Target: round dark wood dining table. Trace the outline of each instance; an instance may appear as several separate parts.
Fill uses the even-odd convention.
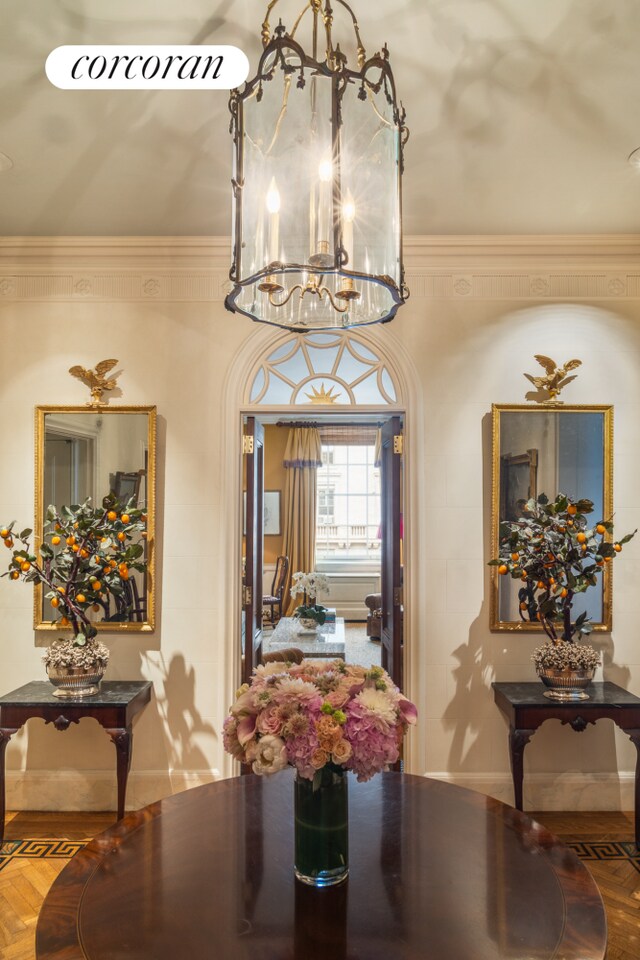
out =
[[[271,777],[243,776],[188,790],[133,813],[97,837],[61,872],[44,903],[36,929],[37,960],[317,960],[552,960],[603,960],[606,948],[606,922],[602,901],[591,875],[568,847],[524,814],[490,798],[440,781],[387,772],[364,784],[349,780],[349,878],[344,884],[317,890],[295,880],[293,872],[293,775],[289,770]]]

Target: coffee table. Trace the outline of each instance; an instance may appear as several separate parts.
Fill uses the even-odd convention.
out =
[[[338,618],[319,627],[318,631],[306,632],[300,630],[300,621],[295,618],[283,617],[278,622],[270,638],[265,638],[265,652],[275,651],[289,647],[296,647],[302,650],[305,655],[311,658],[345,658],[345,627],[343,618]]]
[[[36,934],[36,960],[254,960],[495,960],[603,960],[607,944],[604,908],[593,879],[571,850],[524,814],[490,798],[437,780],[386,772],[365,784],[349,781],[350,875],[346,883],[319,891],[293,879],[293,778],[289,769],[270,778],[247,775],[188,790],[132,814],[96,838],[61,872],[42,906]]]

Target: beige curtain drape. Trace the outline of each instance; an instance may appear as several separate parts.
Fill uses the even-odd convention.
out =
[[[312,572],[315,567],[317,492],[317,467],[321,465],[321,440],[317,428],[296,427],[290,429],[283,463],[286,469],[283,515],[283,552],[290,559],[283,606],[287,615],[291,616],[300,602],[300,598],[292,599],[289,593],[292,574],[297,571]]]
[[[374,464],[375,467],[380,467],[382,463],[382,433],[381,428],[377,428],[375,436]]]

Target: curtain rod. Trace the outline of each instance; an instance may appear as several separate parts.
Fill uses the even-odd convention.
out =
[[[341,422],[335,421],[277,421],[275,425],[279,427],[316,428],[321,427],[360,427],[369,428],[374,427],[379,428],[383,425],[383,421],[374,422],[354,421]]]

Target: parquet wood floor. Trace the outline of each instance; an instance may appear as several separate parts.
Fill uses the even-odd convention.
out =
[[[24,859],[16,856],[0,872],[0,957],[4,960],[35,960],[35,932],[37,919],[42,902],[54,881],[69,860],[61,858]],[[38,838],[63,838],[75,840],[89,839],[115,822],[114,813],[8,813],[5,833],[5,843],[15,839]]]
[[[36,921],[42,902],[55,878],[69,861],[63,858],[23,859],[16,856],[0,872],[0,957],[4,960],[35,960],[34,946]],[[640,960],[640,872],[629,859],[601,859],[586,862],[598,885],[606,906],[609,929],[608,960]],[[8,814],[5,841],[29,838],[64,838],[72,840],[89,839],[115,822],[113,813],[19,813]],[[605,813],[540,813],[531,815],[565,841],[619,841],[629,843],[633,837],[633,819],[631,814]]]
[[[582,860],[594,877],[604,901],[608,925],[608,939],[607,960],[640,960],[640,872],[628,859]],[[632,814],[593,812],[569,813],[543,812],[530,815],[567,843],[574,841],[620,841],[630,843],[634,835]]]

